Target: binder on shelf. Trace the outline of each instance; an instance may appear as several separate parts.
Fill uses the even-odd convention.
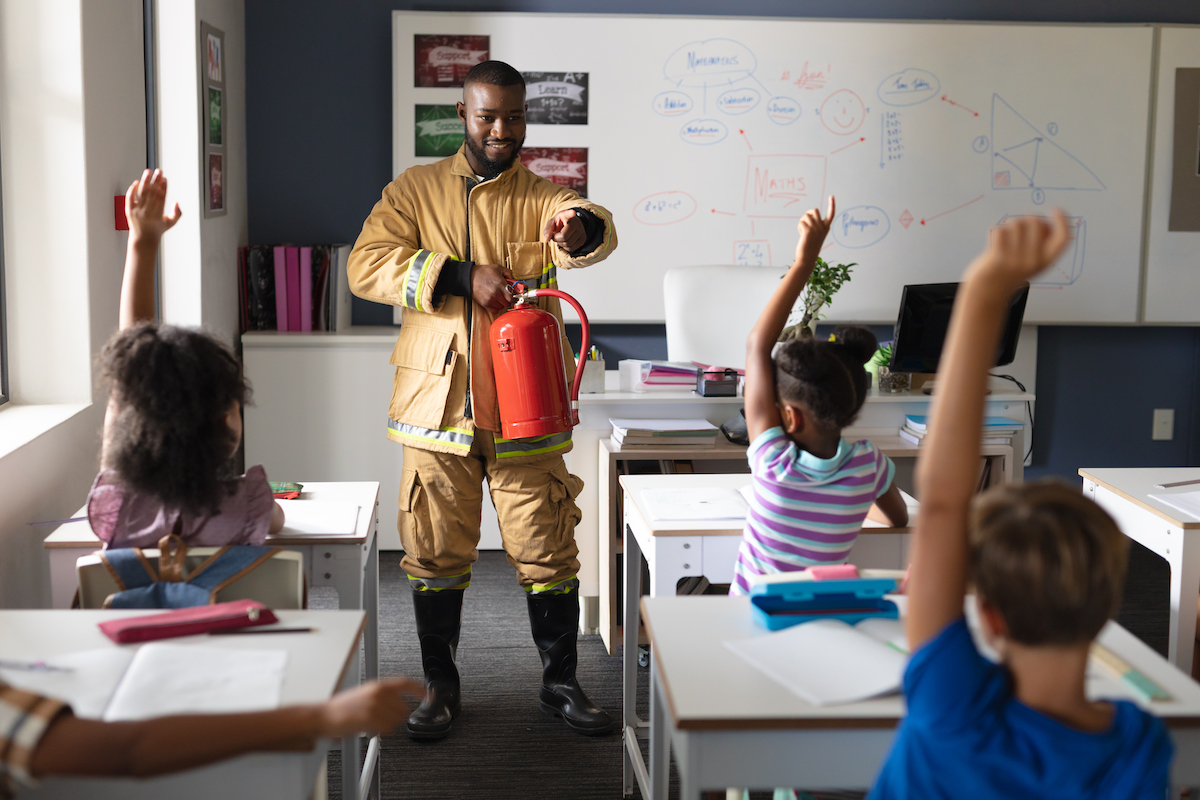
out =
[[[277,326],[277,330],[282,331],[289,330],[287,287],[286,262],[286,247],[276,245],[273,249],[273,257]]]
[[[299,329],[304,332],[311,332],[313,328],[313,290],[312,267],[312,247],[299,247],[299,304],[300,308]]]
[[[308,246],[254,245],[238,248],[239,318],[241,332],[267,330],[309,332],[346,330],[351,324],[351,297],[345,267],[351,246],[338,244]]]
[[[284,246],[286,262],[286,279],[287,316],[288,320],[287,330],[297,332],[301,330],[300,315],[301,315],[300,296],[299,248],[294,246]]]

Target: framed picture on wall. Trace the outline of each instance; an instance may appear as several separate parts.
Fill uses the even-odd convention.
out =
[[[202,21],[200,28],[200,71],[202,82],[200,119],[202,128],[201,132],[204,149],[201,165],[202,176],[201,185],[203,193],[202,205],[205,218],[226,214],[226,208],[224,187],[227,183],[226,169],[228,165],[226,154],[228,145],[225,118],[227,99],[225,92],[224,33]]]
[[[206,205],[206,210],[211,217],[212,212],[225,213],[225,208],[223,188],[224,181],[223,168],[223,156],[219,154],[209,154],[208,159],[207,181],[206,182],[208,198]]]

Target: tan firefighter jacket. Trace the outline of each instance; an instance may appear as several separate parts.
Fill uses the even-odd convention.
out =
[[[434,300],[434,289],[448,260],[504,265],[531,288],[557,288],[556,268],[585,267],[605,259],[618,245],[612,218],[607,209],[580,198],[577,193],[539,177],[518,163],[493,179],[479,183],[461,148],[456,155],[433,164],[412,167],[391,182],[365,222],[347,262],[350,290],[363,299],[402,307],[402,325],[390,361],[396,367],[387,436],[406,445],[433,451],[465,455],[470,451],[476,425],[495,432],[500,430],[488,332],[494,316],[490,311],[462,297],[447,294]],[[557,212],[573,208],[585,208],[605,223],[602,244],[583,256],[573,257],[555,243],[541,242],[545,225]],[[517,458],[570,450],[570,433],[512,441],[495,436],[497,458]],[[541,297],[536,303],[562,321],[558,299]],[[563,345],[569,379],[573,373],[571,351],[564,334]]]

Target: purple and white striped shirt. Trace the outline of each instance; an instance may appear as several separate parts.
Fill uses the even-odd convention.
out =
[[[894,463],[871,442],[863,440],[851,443],[841,438],[836,455],[823,460],[800,448],[779,426],[763,432],[751,445],[747,454],[753,478],[753,494],[730,592],[734,595],[748,594],[753,575],[801,570],[810,566],[843,563],[860,532],[862,524],[874,500],[890,488],[894,475]]]

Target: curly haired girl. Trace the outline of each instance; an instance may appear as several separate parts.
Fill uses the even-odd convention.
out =
[[[126,191],[126,213],[131,228],[120,303],[119,329],[100,354],[102,378],[112,385],[105,419],[100,471],[88,497],[88,515],[94,532],[110,547],[153,547],[164,534],[176,533],[193,545],[258,544],[283,526],[283,509],[275,502],[263,468],[255,465],[243,476],[227,477],[230,462],[242,437],[241,410],[251,393],[231,348],[204,332],[154,322],[154,261],[162,235],[178,221],[181,212],[177,203],[170,215],[164,213],[167,181],[160,171],[148,171]]]
[[[773,359],[772,351],[792,306],[812,272],[835,211],[834,197],[830,197],[827,218],[812,208],[800,221],[795,261],[758,320],[747,341],[745,408],[751,444],[747,453],[753,478],[753,498],[737,560],[731,594],[748,594],[753,576],[844,562],[869,511],[896,527],[907,524],[907,510],[899,489],[893,484],[894,464],[869,441],[846,442],[841,435],[861,411],[869,386],[864,366],[877,347],[873,333],[862,327],[839,327],[832,342],[803,339],[788,341]]]

